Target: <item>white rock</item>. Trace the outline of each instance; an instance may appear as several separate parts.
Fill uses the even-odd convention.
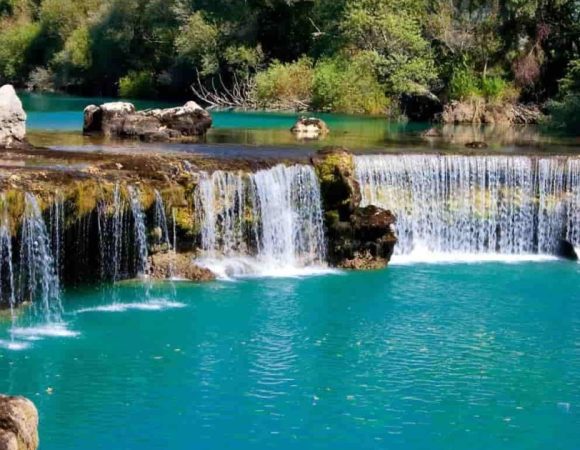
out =
[[[12,85],[5,85],[0,88],[0,147],[14,147],[24,142],[26,134],[26,116],[21,102]]]

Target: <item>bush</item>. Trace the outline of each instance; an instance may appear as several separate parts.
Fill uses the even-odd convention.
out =
[[[29,64],[29,55],[34,49],[41,30],[39,25],[34,23],[16,24],[12,26],[8,26],[0,22],[3,26],[0,32],[0,82],[8,82],[19,83],[26,79],[31,68]]]
[[[318,110],[338,112],[353,114],[380,114],[385,112],[390,102],[385,95],[383,86],[377,80],[372,63],[365,54],[361,54],[349,61],[341,58],[335,58],[322,61],[316,65],[314,78],[312,108]]]
[[[454,71],[449,84],[449,95],[451,99],[463,101],[472,98],[481,96],[481,92],[479,86],[479,77],[472,71],[468,69],[460,69]]]
[[[580,102],[580,59],[571,61],[566,75],[560,82],[560,90],[559,101],[551,102],[548,106],[551,116],[549,122],[550,127],[553,129],[578,136],[580,133]]]
[[[498,76],[489,76],[482,79],[481,84],[481,92],[485,99],[489,101],[500,101],[503,99],[506,92],[508,88],[508,83],[502,78]]]
[[[255,79],[255,96],[258,103],[259,107],[266,109],[301,110],[308,109],[311,103],[313,82],[314,74],[312,62],[309,58],[302,58],[292,63],[282,63],[278,61],[274,61],[266,70],[258,73]]]
[[[455,70],[449,84],[449,95],[451,99],[463,101],[473,99],[484,99],[488,102],[493,103],[499,103],[509,101],[515,101],[519,95],[518,91],[511,82],[508,81],[500,75],[493,73],[484,77],[481,77],[473,71],[468,69]]]
[[[580,136],[580,120],[577,119],[580,117],[580,94],[570,94],[561,101],[556,102],[552,102],[547,106],[551,114],[548,125],[554,130],[577,136]]]
[[[119,96],[126,98],[150,98],[156,96],[156,86],[155,79],[152,73],[147,71],[141,71],[139,72],[130,72],[119,80]]]

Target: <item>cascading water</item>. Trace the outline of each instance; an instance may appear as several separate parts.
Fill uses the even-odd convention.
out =
[[[57,192],[50,211],[50,224],[51,246],[55,261],[55,268],[57,276],[60,279],[61,270],[64,258],[63,246],[64,220],[64,200],[63,195],[59,192]]]
[[[309,166],[295,166],[287,167],[279,165],[271,169],[258,172],[251,177],[252,183],[251,197],[253,210],[260,219],[259,228],[255,228],[258,246],[258,255],[268,261],[280,261],[289,266],[320,264],[324,262],[326,254],[319,185],[314,169]]]
[[[15,292],[13,263],[12,236],[10,232],[4,198],[2,198],[2,202],[4,209],[1,219],[0,228],[0,304],[8,304],[10,309],[12,321],[14,322],[16,301]]]
[[[159,245],[164,246],[168,249],[172,248],[169,232],[167,220],[164,203],[162,198],[159,192],[155,189],[154,196],[155,194],[154,213],[154,222],[155,240],[156,240],[155,244]]]
[[[135,265],[138,276],[147,276],[149,272],[147,241],[146,233],[145,216],[142,207],[139,190],[133,186],[129,186],[128,189],[130,206],[133,217],[135,254]]]
[[[197,220],[201,228],[201,245],[206,257],[212,258],[227,257],[233,265],[233,260],[252,256],[259,266],[248,270],[263,273],[287,273],[297,268],[323,265],[326,253],[318,179],[312,167],[301,165],[288,167],[279,165],[271,169],[248,174],[217,171],[210,175],[203,173],[194,195],[194,202]],[[248,268],[238,267],[238,271],[247,272]]]
[[[571,159],[568,161],[567,172],[567,183],[569,195],[566,224],[567,234],[566,238],[579,249],[580,245],[580,160],[576,159]]]
[[[18,298],[32,301],[36,315],[40,317],[46,323],[61,323],[62,306],[60,300],[60,290],[59,281],[56,271],[56,266],[51,247],[51,241],[39,207],[34,196],[29,193],[25,193],[25,208],[21,228],[20,243],[21,241],[19,268],[19,291]]]
[[[408,254],[420,247],[431,252],[480,254],[490,253],[518,255],[536,253],[548,254],[554,252],[559,239],[566,237],[576,245],[580,244],[578,233],[578,202],[580,165],[578,160],[559,158],[534,159],[529,157],[491,156],[372,155],[355,157],[356,177],[361,186],[362,206],[372,204],[389,209],[396,215],[399,242],[396,247],[396,254]]]

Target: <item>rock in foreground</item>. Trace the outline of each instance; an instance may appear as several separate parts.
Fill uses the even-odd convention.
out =
[[[38,413],[33,403],[28,399],[21,397],[12,397],[0,395],[0,450],[36,450],[39,444],[38,431]]]
[[[194,253],[182,253],[164,252],[155,254],[150,257],[151,267],[151,275],[153,279],[163,280],[173,278],[171,277],[193,281],[212,281],[217,277],[209,270],[199,266],[194,263]]]
[[[0,147],[16,147],[24,144],[26,133],[26,116],[21,102],[12,85],[5,85],[0,88]]]
[[[328,127],[325,122],[320,119],[316,118],[307,118],[303,117],[298,120],[291,129],[291,131],[298,139],[313,140],[319,139],[326,136],[330,131]]]
[[[192,100],[183,106],[174,108],[137,111],[132,103],[118,102],[106,103],[100,106],[92,105],[87,106],[84,111],[83,133],[88,135],[101,134],[108,137],[124,139],[138,139],[144,141],[171,141],[190,140],[195,137],[204,135],[211,126],[212,119],[209,113]]]

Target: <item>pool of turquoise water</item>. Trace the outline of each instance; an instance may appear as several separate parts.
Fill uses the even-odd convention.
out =
[[[118,99],[80,97],[52,94],[19,93],[28,116],[27,125],[31,142],[38,145],[79,145],[89,142],[81,137],[84,108],[90,104],[99,104],[109,101],[118,101]],[[252,145],[317,145],[311,141],[298,142],[289,131],[292,126],[301,114],[295,113],[212,111],[213,125],[206,139],[207,143],[234,143]],[[321,143],[325,145],[340,145],[362,147],[379,147],[389,140],[407,138],[416,139],[417,134],[430,126],[426,124],[390,122],[383,117],[343,115],[339,114],[315,114],[327,122],[332,130],[331,135]],[[138,109],[177,106],[174,103],[145,101],[132,101]]]
[[[392,266],[382,271],[337,274],[307,278],[255,279],[197,284],[157,285],[147,296],[141,284],[68,291],[63,299],[69,336],[46,337],[27,342],[30,347],[17,351],[0,349],[0,391],[32,397],[40,411],[41,450],[154,449],[452,449],[577,449],[580,442],[580,264],[561,262]],[[5,338],[8,325],[2,325],[0,332]]]

